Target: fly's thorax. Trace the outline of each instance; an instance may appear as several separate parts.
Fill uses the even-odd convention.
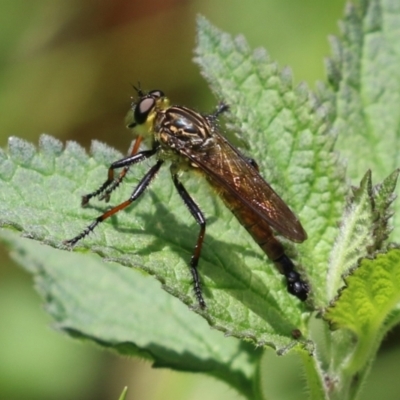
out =
[[[207,118],[191,109],[180,106],[172,106],[164,110],[158,112],[154,121],[154,132],[155,140],[166,150],[168,149],[178,151],[182,149],[193,149],[197,151],[201,151],[206,146],[212,138],[212,134],[213,128],[210,122]]]

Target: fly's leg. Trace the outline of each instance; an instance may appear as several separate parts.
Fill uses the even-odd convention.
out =
[[[220,102],[217,107],[213,114],[211,114],[211,118],[215,120],[223,113],[229,110],[229,105],[223,102]],[[257,172],[259,172],[259,168],[258,164],[254,159],[249,157],[245,157],[245,158],[250,165],[254,168],[255,168]]]
[[[126,157],[111,164],[108,171],[108,175],[107,179],[97,190],[86,195],[82,196],[82,206],[86,206],[91,198],[100,195],[109,187],[113,184],[114,180],[114,171],[115,169],[124,167],[124,171],[126,168],[126,172],[122,171],[121,174],[123,174],[121,181],[125,175],[131,165],[138,163],[152,156],[156,153],[157,149],[155,148],[150,150],[146,150],[130,156]],[[111,189],[110,193],[118,186],[120,182]],[[103,198],[107,198],[106,194]]]
[[[229,105],[221,101],[218,105],[216,109],[212,115],[216,120],[222,113],[223,113],[229,110]]]
[[[110,195],[120,184],[126,175],[129,170],[130,166],[131,165],[126,165],[120,173],[117,179],[114,179],[113,169],[111,174],[113,182],[110,185],[103,193],[99,198],[99,200],[105,200],[107,203],[110,199]],[[142,136],[138,136],[136,139],[134,144],[130,153],[130,156],[133,156],[137,153],[143,138]],[[107,181],[110,179],[110,172],[109,170],[109,175]]]
[[[224,102],[220,102],[213,113],[206,116],[205,117],[212,123],[216,123],[216,121],[221,114],[229,110],[229,106],[225,103]]]
[[[164,161],[158,161],[146,174],[141,180],[134,190],[132,194],[129,199],[113,208],[101,215],[97,218],[85,229],[78,235],[73,238],[69,240],[64,241],[64,245],[73,246],[80,240],[85,237],[97,227],[97,225],[113,215],[127,207],[134,201],[141,196],[146,189],[154,178],[162,165]]]
[[[183,201],[196,221],[200,225],[200,230],[194,250],[193,254],[190,261],[190,270],[193,278],[193,282],[195,295],[199,304],[202,309],[206,308],[206,304],[203,297],[197,267],[200,256],[205,234],[206,225],[206,221],[204,216],[198,206],[190,196],[182,184],[179,180],[177,174],[172,172],[172,178],[175,186],[177,190]]]

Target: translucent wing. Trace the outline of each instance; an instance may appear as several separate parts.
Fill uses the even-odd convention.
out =
[[[255,167],[237,150],[224,138],[214,130],[212,134],[214,144],[204,151],[193,151],[189,148],[183,148],[179,149],[180,153],[190,159],[192,163],[204,172],[207,179],[216,189],[222,188],[233,195],[236,199],[240,199],[241,203],[256,213],[272,227],[286,238],[295,242],[303,242],[307,237],[307,235],[298,219],[286,204],[271,187],[261,176]]]

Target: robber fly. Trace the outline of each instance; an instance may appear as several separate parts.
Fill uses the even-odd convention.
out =
[[[169,161],[172,180],[181,198],[200,227],[198,237],[190,263],[195,295],[201,308],[205,308],[206,304],[203,297],[197,268],[205,235],[206,220],[201,210],[186,190],[179,178],[180,171],[198,170],[218,194],[226,205],[285,277],[289,293],[304,301],[308,294],[308,285],[301,278],[280,242],[275,238],[272,228],[293,242],[303,242],[307,235],[298,219],[284,202],[261,176],[256,162],[244,156],[223,137],[218,130],[216,122],[218,116],[229,108],[222,102],[213,114],[203,115],[185,106],[171,106],[168,98],[159,89],[146,93],[136,88],[139,99],[132,105],[133,123],[127,126],[136,130],[138,135],[129,156],[113,163],[109,167],[107,180],[95,191],[82,197],[82,205],[85,206],[95,196],[108,201],[111,193],[122,181],[131,166],[155,155],[156,162],[139,182],[129,199],[102,214],[77,236],[64,242],[71,247],[91,232],[100,223],[128,206],[142,195],[165,162]],[[149,150],[138,151],[141,141],[145,138],[150,139],[151,145]],[[114,177],[114,169],[123,168],[118,177]]]

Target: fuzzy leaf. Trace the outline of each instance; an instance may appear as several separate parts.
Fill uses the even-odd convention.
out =
[[[58,250],[18,236],[14,233],[2,231],[0,236],[13,248],[12,257],[34,276],[35,284],[45,301],[45,308],[54,318],[56,328],[75,337],[89,339],[103,346],[111,348],[124,355],[134,355],[148,359],[157,367],[167,367],[179,370],[208,373],[226,381],[244,395],[251,393],[251,378],[254,372],[255,362],[261,352],[255,350],[253,345],[223,336],[221,332],[211,329],[204,320],[192,312],[179,301],[161,290],[158,282],[153,278],[137,270],[129,269],[113,263],[106,263],[98,256],[93,254],[83,255],[77,253]]]
[[[206,211],[206,215],[217,215],[221,218],[210,224],[200,265],[200,273],[208,307],[206,312],[200,311],[194,298],[190,273],[187,265],[195,243],[198,228],[175,192],[167,170],[163,170],[147,195],[133,207],[104,222],[91,236],[80,242],[78,248],[91,250],[106,258],[127,266],[140,268],[158,278],[164,285],[165,289],[190,304],[213,325],[231,335],[250,338],[260,344],[268,343],[279,349],[285,349],[292,341],[291,332],[297,328],[304,332],[305,326],[301,316],[303,307],[295,297],[288,295],[279,275],[267,265],[256,246],[228,211],[217,202],[205,184],[194,179],[188,181],[186,187]],[[93,157],[89,158],[83,149],[75,143],[69,142],[63,151],[60,142],[48,136],[41,136],[39,153],[31,144],[15,138],[10,139],[9,154],[3,153],[2,167],[8,179],[0,182],[1,204],[1,224],[18,230],[25,236],[62,248],[62,241],[77,234],[100,213],[108,208],[104,203],[84,209],[80,208],[80,195],[91,191],[101,183],[106,175],[106,164],[123,156],[99,143],[93,143]],[[113,204],[117,204],[129,197],[133,185],[149,166],[144,164],[136,168],[132,176],[112,198]],[[89,279],[82,269],[82,280]]]
[[[331,301],[337,294],[339,289],[345,285],[341,277],[346,274],[357,266],[361,259],[368,256],[374,255],[376,251],[381,250],[384,242],[389,235],[391,229],[388,225],[388,219],[391,214],[390,206],[393,200],[393,192],[395,189],[399,171],[397,170],[381,183],[373,188],[371,178],[371,172],[368,171],[361,182],[360,187],[353,189],[353,196],[349,199],[348,204],[344,212],[340,229],[340,233],[333,248],[329,266],[329,271],[327,281],[328,288],[327,293],[327,302]]]
[[[350,179],[358,181],[368,168],[372,170],[376,179],[381,180],[400,165],[400,71],[399,67],[400,63],[400,3],[396,0],[362,0],[347,5],[345,17],[340,25],[341,31],[341,38],[331,37],[332,55],[327,61],[328,79],[333,87],[330,94],[323,88],[321,92],[331,106],[330,113],[338,134],[337,149],[346,157],[348,165],[347,169]],[[396,223],[394,235],[398,240],[400,236],[400,225]],[[396,211],[400,211],[400,202],[396,207]]]
[[[376,212],[379,216],[375,222],[374,237],[374,249],[378,250],[382,248],[383,243],[387,240],[393,228],[391,223],[389,222],[394,213],[393,207],[393,203],[396,198],[395,191],[400,170],[398,168],[384,180],[382,184],[376,185],[373,192],[374,202],[374,207]]]
[[[370,340],[371,337],[375,337],[396,305],[400,303],[400,249],[393,249],[385,254],[380,254],[374,259],[364,259],[359,266],[352,274],[345,278],[347,288],[342,291],[337,301],[327,309],[324,318],[330,322],[334,328],[346,328],[352,331],[358,336],[359,340]]]
[[[381,342],[389,330],[400,321],[400,312],[399,308],[400,300],[400,249],[393,249],[385,254],[378,254],[375,259],[364,259],[358,268],[345,278],[346,286],[338,298],[326,311],[324,318],[335,329],[341,328],[341,331],[333,332],[331,336],[334,344],[334,348],[331,354],[331,365],[340,366],[339,374],[343,375],[342,379],[354,382],[355,377],[363,382],[369,371],[373,360]],[[349,385],[350,394],[348,398],[354,398],[356,393],[361,387]],[[348,335],[351,331],[352,335]]]

